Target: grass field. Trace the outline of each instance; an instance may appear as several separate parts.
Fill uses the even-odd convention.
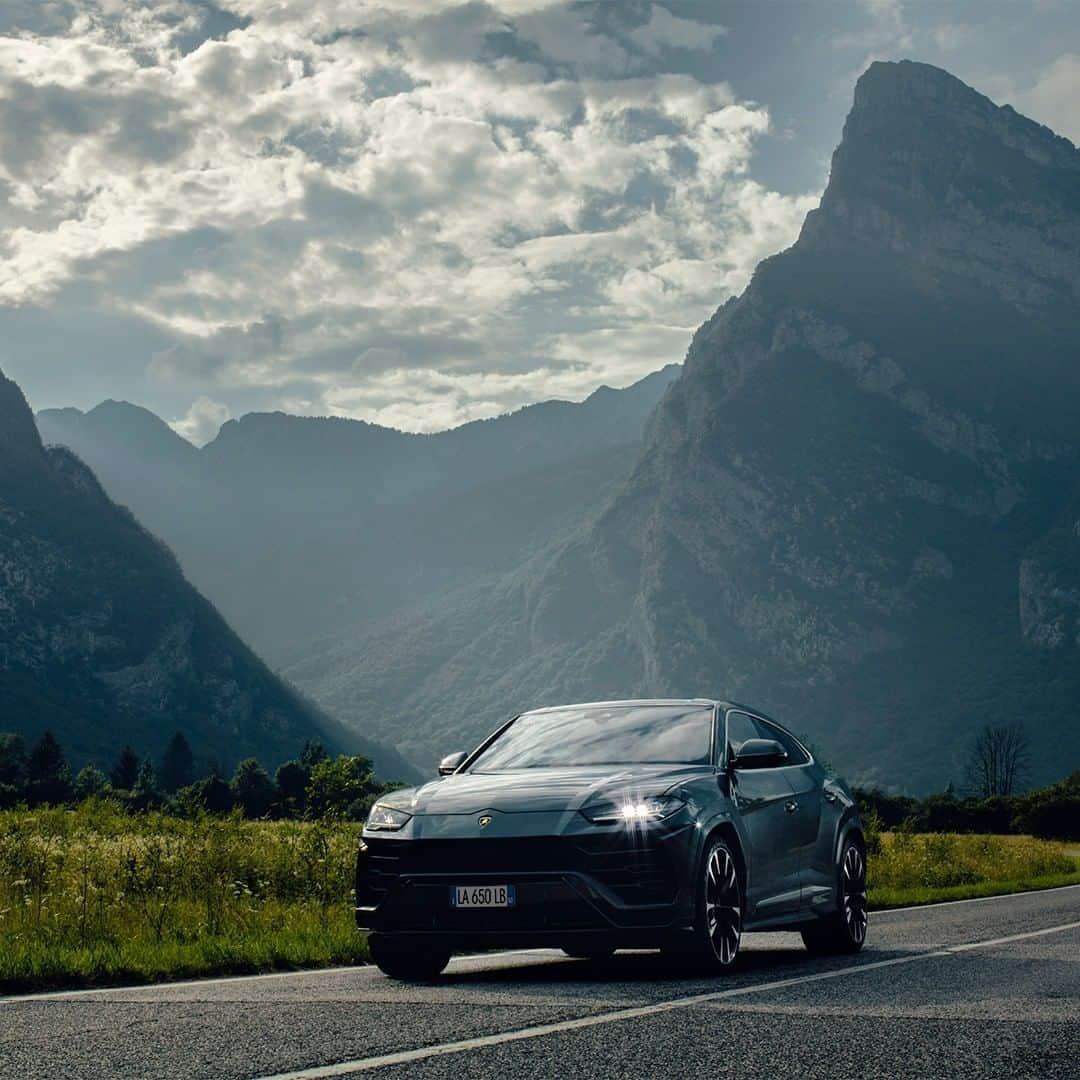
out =
[[[1080,861],[1070,845],[1023,836],[1009,836],[929,833],[919,834],[898,832],[880,834],[880,848],[868,857],[869,899],[872,910],[1019,892],[1080,883]]]
[[[367,947],[352,921],[351,894],[358,825],[338,822],[251,822],[232,818],[189,821],[158,814],[128,815],[106,803],[87,803],[74,810],[56,809],[0,812],[0,987],[7,990],[111,982],[134,982],[365,961]]]
[[[7,991],[81,985],[141,982],[209,975],[364,962],[367,947],[352,922],[351,889],[358,825],[338,822],[250,822],[236,818],[189,821],[158,814],[128,815],[108,803],[88,803],[77,808],[0,811],[0,988]],[[872,907],[880,908],[1080,882],[1080,861],[1059,844],[1019,837],[887,834],[874,837],[869,862]]]

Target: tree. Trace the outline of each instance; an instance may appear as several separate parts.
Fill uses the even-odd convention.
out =
[[[245,818],[262,818],[269,810],[275,798],[276,790],[273,783],[266,772],[256,759],[248,758],[239,763],[230,785],[235,801],[242,808]]]
[[[21,735],[9,733],[0,733],[0,808],[15,805],[26,796],[26,775],[27,759],[25,743]]]
[[[363,756],[341,755],[334,759],[327,759],[318,763],[313,769],[307,791],[309,812],[314,816],[338,816],[357,821],[365,815],[375,797],[386,789],[373,777],[371,760]]]
[[[310,740],[305,743],[299,758],[300,763],[309,773],[320,763],[328,760],[329,756],[323,744],[316,740]]]
[[[215,773],[177,791],[172,804],[182,816],[194,816],[200,811],[218,815],[228,814],[234,806],[233,792],[228,783],[219,775]]]
[[[1024,727],[1019,722],[1007,725],[987,724],[973,737],[970,747],[966,775],[968,789],[979,798],[1006,797],[1013,795],[1028,776],[1030,761],[1029,751],[1030,743]]]
[[[284,811],[297,815],[302,814],[307,805],[306,791],[311,775],[311,771],[295,759],[284,763],[276,770],[275,779],[279,800]]]
[[[163,754],[159,771],[159,779],[162,790],[168,793],[172,793],[191,784],[195,776],[194,756],[189,743],[183,734],[178,731],[173,736]]]
[[[140,763],[135,782],[131,789],[132,802],[139,809],[148,809],[160,803],[160,795],[157,780],[151,759],[147,757]]]
[[[88,764],[82,768],[75,779],[74,788],[74,799],[81,801],[103,793],[108,786],[108,778],[103,771],[93,764]]]
[[[37,804],[57,804],[65,802],[71,797],[72,791],[70,771],[62,748],[50,730],[46,730],[30,752],[27,763],[27,794],[30,802]]]
[[[124,745],[110,773],[112,785],[115,789],[129,791],[135,787],[141,763],[139,757],[130,745]]]

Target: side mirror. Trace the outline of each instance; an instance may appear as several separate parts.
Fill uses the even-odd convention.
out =
[[[455,773],[468,757],[468,753],[464,751],[460,751],[445,756],[440,762],[438,768],[438,772],[440,776],[446,776]]]
[[[731,761],[731,767],[743,770],[783,766],[788,757],[787,753],[778,741],[767,739],[750,739],[741,744]]]

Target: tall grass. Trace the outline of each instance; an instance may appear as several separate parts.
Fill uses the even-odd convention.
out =
[[[366,942],[354,927],[352,907],[353,867],[360,825],[343,822],[250,822],[237,817],[183,820],[160,813],[131,814],[106,801],[88,801],[75,808],[0,811],[0,988],[5,990],[154,980],[366,961]],[[882,833],[870,828],[870,904],[885,907],[1080,881],[1080,864],[1058,844],[1014,836]]]
[[[7,989],[77,982],[147,980],[291,966],[354,962],[366,958],[366,946],[352,923],[352,876],[359,825],[339,822],[248,822],[237,817],[182,820],[157,813],[129,815],[108,802],[89,802],[74,809],[13,810],[0,813],[0,985]]]
[[[1080,882],[1080,861],[1068,854],[1062,844],[1023,836],[933,833],[919,834],[900,831],[867,836],[872,845],[868,861],[869,897],[871,906],[878,908],[991,895]]]

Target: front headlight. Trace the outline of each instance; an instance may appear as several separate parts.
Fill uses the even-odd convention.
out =
[[[396,831],[402,828],[410,819],[412,815],[405,811],[383,804],[376,803],[372,808],[366,823],[366,829],[373,831]]]
[[[599,803],[581,808],[581,813],[590,821],[596,824],[607,824],[624,823],[628,825],[640,824],[664,819],[672,815],[685,806],[685,802],[674,795],[640,798],[628,798],[624,801]]]

